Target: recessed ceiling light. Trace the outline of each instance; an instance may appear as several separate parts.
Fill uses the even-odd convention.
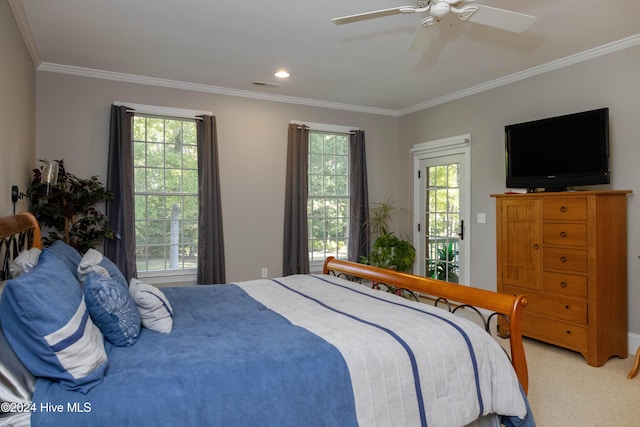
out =
[[[290,75],[287,71],[283,70],[280,70],[275,73],[275,75],[276,77],[281,78],[286,78],[290,76]]]

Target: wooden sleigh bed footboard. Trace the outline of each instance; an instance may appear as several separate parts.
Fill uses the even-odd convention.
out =
[[[522,311],[528,303],[526,296],[521,295],[515,296],[441,281],[361,264],[336,259],[328,256],[324,264],[323,273],[338,276],[351,281],[367,280],[389,286],[431,299],[439,306],[443,305],[453,312],[459,309],[470,309],[480,315],[487,333],[494,319],[498,336],[509,340],[511,362],[525,393],[528,389],[528,369],[522,340],[521,325]]]

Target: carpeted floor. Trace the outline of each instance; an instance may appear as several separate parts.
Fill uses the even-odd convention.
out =
[[[640,427],[640,373],[633,379],[626,378],[633,365],[636,348],[628,350],[632,353],[625,359],[615,357],[606,362],[604,366],[597,368],[588,366],[582,354],[524,337],[525,354],[527,358],[529,381],[528,399],[538,427]],[[478,323],[478,317],[470,311],[460,311],[459,315]],[[508,351],[508,341],[497,339],[500,344]]]
[[[529,400],[538,427],[633,427],[640,426],[640,375],[633,379],[626,379],[633,364],[634,358],[632,354],[626,359],[612,358],[602,367],[596,368],[589,366],[580,354],[547,344],[525,338],[525,349],[529,370]]]

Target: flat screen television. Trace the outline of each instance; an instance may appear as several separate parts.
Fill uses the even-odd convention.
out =
[[[572,187],[610,183],[609,158],[609,113],[608,108],[599,109],[505,126],[506,184],[507,188],[521,188],[533,191],[543,188],[547,191],[562,191]]]

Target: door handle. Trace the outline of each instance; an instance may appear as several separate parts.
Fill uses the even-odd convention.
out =
[[[457,233],[456,233],[460,238],[460,240],[464,240],[464,220],[461,220],[460,222],[460,226],[459,230],[461,230]]]

